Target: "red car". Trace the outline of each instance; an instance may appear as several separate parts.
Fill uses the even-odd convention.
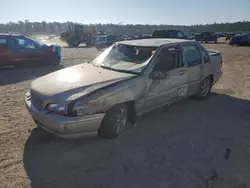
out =
[[[0,67],[12,65],[18,65],[24,63],[37,62],[37,61],[46,63],[47,64],[60,64],[61,60],[61,47],[56,45],[47,46],[47,45],[40,43],[22,35],[5,33],[6,34],[0,34]]]

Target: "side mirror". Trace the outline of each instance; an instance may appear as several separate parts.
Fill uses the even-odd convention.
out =
[[[149,77],[153,79],[165,79],[167,76],[166,72],[158,71],[154,71],[150,73],[149,72]]]

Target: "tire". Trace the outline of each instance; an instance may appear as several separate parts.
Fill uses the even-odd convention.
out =
[[[209,95],[211,91],[212,85],[212,80],[210,76],[208,77],[206,77],[200,84],[197,90],[195,97],[198,99],[206,99]]]
[[[128,105],[126,104],[119,104],[117,105],[116,105],[109,110],[108,111],[105,116],[99,129],[99,136],[109,138],[115,138],[119,136],[123,131],[127,124],[128,118]]]
[[[206,41],[205,39],[205,43],[208,43],[207,39]]]
[[[215,40],[214,43],[217,43],[217,40]]]

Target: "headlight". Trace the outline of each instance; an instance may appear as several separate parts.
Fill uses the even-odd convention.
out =
[[[66,115],[67,113],[67,105],[53,104],[48,104],[46,108],[49,112],[54,112],[62,115]]]

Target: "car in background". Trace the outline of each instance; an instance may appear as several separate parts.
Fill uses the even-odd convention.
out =
[[[133,36],[126,35],[122,35],[121,38],[121,40],[132,40],[136,38]]]
[[[182,31],[178,30],[171,30],[161,29],[157,29],[159,30],[155,30],[152,35],[152,38],[169,38],[184,39],[188,39],[188,38]]]
[[[225,37],[225,41],[227,41],[231,39],[232,37],[233,36],[238,33],[227,33]]]
[[[30,90],[25,94],[25,102],[27,109],[37,124],[45,130],[63,138],[78,138],[96,135],[110,138],[114,138],[120,135],[125,130],[127,125],[135,124],[138,116],[157,108],[167,105],[185,98],[189,96],[195,96],[199,99],[206,99],[209,95],[212,87],[220,78],[222,74],[222,57],[220,52],[206,50],[200,43],[193,40],[173,39],[144,39],[142,40],[126,40],[118,42],[111,46],[90,62],[77,65],[54,72],[39,78],[33,81],[30,86]]]
[[[218,37],[214,32],[203,32],[195,35],[195,39],[196,41],[200,41],[201,43],[206,42],[204,43],[212,42],[217,43]]]
[[[152,38],[152,34],[144,34],[140,36],[140,39],[148,39]]]
[[[51,45],[49,46],[45,44],[41,43],[38,42],[28,37],[21,35],[17,34],[3,33],[4,34],[0,34],[0,67],[18,65],[28,64],[37,62],[41,62],[46,64],[57,65],[61,63],[61,47],[56,45]]]
[[[234,37],[233,35],[229,42],[229,45],[250,45],[250,32],[246,33],[235,34]]]
[[[120,37],[116,35],[98,35],[95,41],[95,46],[97,50],[102,50],[106,48],[107,48],[112,45],[116,42],[122,40],[121,37]]]

